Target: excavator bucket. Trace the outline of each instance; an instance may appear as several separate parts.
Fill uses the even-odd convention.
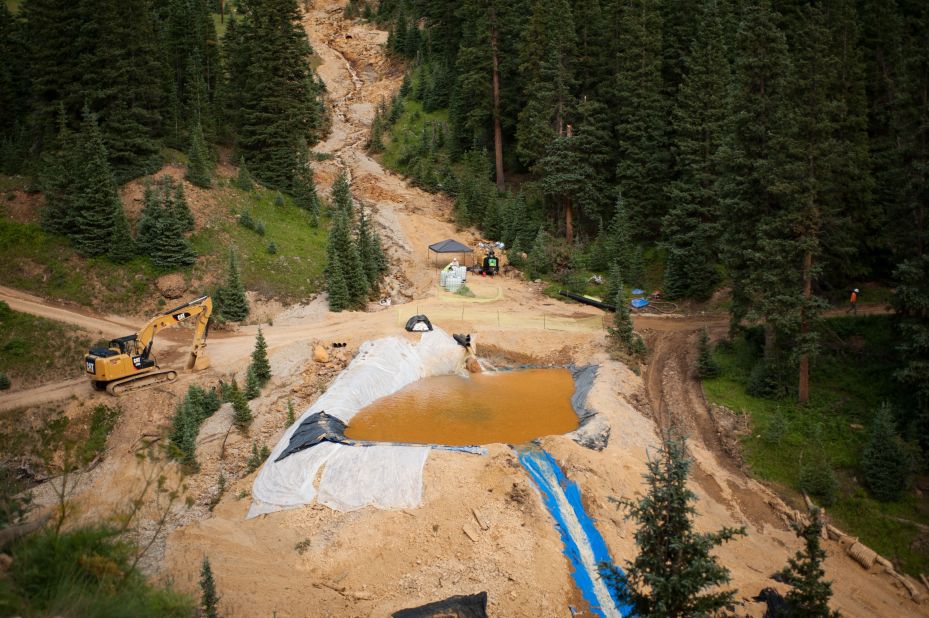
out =
[[[198,371],[209,368],[211,364],[209,357],[204,353],[198,353],[200,354],[191,353],[190,357],[187,364],[187,370]]]

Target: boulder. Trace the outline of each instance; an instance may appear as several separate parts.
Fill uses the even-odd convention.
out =
[[[159,277],[156,281],[156,287],[163,297],[167,299],[177,299],[182,297],[187,288],[185,281],[183,276],[177,273],[172,273]]]
[[[329,355],[325,348],[318,344],[314,347],[313,360],[319,363],[325,363],[329,362]]]

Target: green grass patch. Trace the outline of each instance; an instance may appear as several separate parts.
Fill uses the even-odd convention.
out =
[[[872,499],[858,482],[860,453],[866,441],[871,418],[883,401],[893,402],[899,397],[898,386],[891,377],[899,362],[895,352],[896,341],[892,318],[884,316],[825,319],[822,328],[822,353],[812,362],[810,402],[802,407],[791,399],[769,400],[748,395],[746,386],[758,353],[745,339],[737,339],[730,350],[717,350],[714,356],[722,369],[720,377],[704,381],[703,388],[708,400],[750,416],[752,432],[743,439],[743,453],[753,473],[777,486],[790,496],[797,497],[801,464],[823,453],[836,471],[840,487],[836,503],[827,510],[837,525],[887,557],[899,560],[905,571],[912,573],[929,571],[929,553],[920,547],[918,528],[890,519],[894,517],[929,525],[929,501],[913,492],[898,503],[884,504]]]
[[[117,313],[131,313],[137,309],[138,299],[152,293],[155,279],[160,273],[147,259],[139,257],[125,264],[114,264],[103,258],[82,259],[64,237],[47,233],[35,224],[18,223],[0,215],[0,260],[5,266],[0,272],[0,284],[31,292],[45,297],[56,298]]]
[[[416,147],[420,140],[423,128],[426,122],[448,123],[448,109],[441,109],[426,113],[421,102],[408,98],[404,101],[404,111],[384,136],[385,149],[381,157],[381,161],[386,168],[403,173],[408,171],[401,161],[404,153]]]
[[[199,262],[195,268],[225,272],[229,247],[234,248],[237,253],[243,282],[247,289],[259,291],[262,295],[288,301],[305,300],[323,287],[327,240],[326,221],[323,217],[318,228],[310,227],[310,214],[295,205],[291,199],[274,191],[261,189],[251,192],[232,190],[224,194],[224,212],[191,237],[196,253],[206,256],[205,265]],[[254,220],[263,224],[265,233],[261,235],[238,224],[235,218],[245,212]],[[268,253],[268,246],[273,241],[277,249],[275,254]]]
[[[0,581],[0,615],[109,617],[120,616],[186,618],[196,613],[196,602],[189,596],[151,585],[132,565],[137,548],[106,527],[81,527],[57,534],[50,528],[26,537],[14,544],[10,553],[13,559],[8,573]]]
[[[0,302],[0,373],[6,374],[12,381],[12,388],[17,389],[31,386],[51,377],[58,379],[76,377],[83,374],[82,359],[92,342],[89,335],[70,325],[10,310],[6,303]]]

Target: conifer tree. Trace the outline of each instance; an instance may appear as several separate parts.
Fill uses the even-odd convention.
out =
[[[220,314],[223,319],[230,321],[241,321],[247,318],[249,313],[249,308],[244,288],[240,280],[235,252],[230,251],[226,281],[221,291],[220,297],[221,301],[220,308]]]
[[[720,372],[720,367],[713,358],[709,343],[709,337],[707,329],[705,328],[701,330],[698,341],[698,355],[696,371],[697,378],[701,379],[705,379],[717,377]]]
[[[784,36],[777,25],[777,17],[767,0],[745,7],[736,43],[737,47],[730,129],[724,155],[723,216],[725,221],[723,254],[733,285],[731,313],[733,325],[746,316],[765,319],[765,354],[770,363],[778,353],[777,333],[796,329],[800,321],[800,309],[804,306],[802,278],[805,242],[796,233],[804,229],[797,134],[796,106],[792,103],[792,69]]]
[[[114,262],[119,263],[128,261],[133,258],[136,253],[136,249],[127,218],[123,209],[121,208],[115,212],[113,231],[113,235],[110,241],[108,255],[109,259]]]
[[[309,148],[304,140],[300,145],[301,152],[297,159],[297,167],[294,172],[293,193],[295,203],[301,208],[308,211],[314,219],[318,217],[320,210],[320,202],[316,189],[314,173],[309,161]]]
[[[59,106],[58,119],[58,130],[56,138],[43,154],[40,167],[39,184],[43,192],[46,204],[41,213],[41,223],[43,228],[51,232],[66,235],[74,231],[76,212],[75,202],[78,196],[77,185],[81,172],[80,168],[82,163],[79,157],[78,138],[70,129],[63,106]]]
[[[216,586],[209,560],[204,555],[201,571],[200,583],[201,593],[200,609],[204,618],[218,618],[218,603],[220,598],[217,593]]]
[[[171,215],[176,219],[179,229],[183,232],[190,232],[194,230],[195,224],[195,220],[188,204],[184,190],[183,183],[179,182],[175,184],[172,178],[166,175],[169,185],[174,185],[174,194],[171,203]]]
[[[362,203],[359,209],[359,216],[356,235],[358,251],[364,270],[367,279],[371,284],[372,288],[377,288],[377,283],[381,277],[381,268],[380,257],[377,253],[378,248],[374,238],[378,233],[370,229],[365,214],[365,209]]]
[[[293,190],[294,174],[301,153],[301,141],[308,135],[316,135],[322,126],[322,108],[318,97],[322,88],[312,72],[309,58],[312,51],[301,21],[302,15],[296,0],[267,0],[237,6],[241,17],[236,26],[234,38],[226,41],[225,51],[229,59],[229,91],[235,93],[228,102],[237,137],[237,143],[257,180],[269,187],[286,191]]]
[[[623,283],[621,280],[615,282],[611,282],[611,286],[614,290],[614,296],[612,297],[615,308],[612,325],[608,331],[609,335],[617,342],[618,342],[627,353],[633,354],[636,350],[636,336],[634,332],[631,318],[631,314]]]
[[[350,307],[348,287],[345,280],[341,260],[334,258],[327,262],[326,273],[327,271],[327,280],[328,302],[330,311],[336,312],[340,312]]]
[[[251,356],[251,364],[260,383],[263,387],[271,379],[271,369],[267,353],[267,343],[263,334],[261,327],[259,326],[254,349]]]
[[[188,166],[185,178],[196,186],[207,188],[211,186],[212,168],[212,161],[205,142],[201,125],[199,122],[194,124],[190,132],[190,144],[188,152]]]
[[[353,211],[350,187],[346,171],[343,168],[340,172],[332,186],[331,192],[332,206],[337,212],[341,211],[351,216]]]
[[[295,420],[295,412],[292,400],[288,398],[287,405],[287,410],[286,423],[288,427],[294,424]]]
[[[716,272],[720,223],[718,183],[720,176],[718,153],[723,144],[728,116],[726,106],[730,77],[722,22],[717,0],[706,0],[693,46],[683,62],[685,73],[676,97],[672,116],[675,139],[674,152],[678,177],[668,188],[669,211],[662,224],[668,254],[664,291],[669,298],[690,297],[703,300],[710,296],[718,279]]]
[[[604,565],[602,572],[621,602],[631,605],[638,615],[675,617],[712,615],[732,603],[736,591],[720,588],[730,581],[729,572],[709,553],[713,548],[744,533],[744,529],[724,528],[712,533],[697,533],[693,526],[695,494],[686,486],[692,461],[686,457],[684,439],[668,438],[656,457],[648,458],[648,471],[644,476],[649,492],[638,500],[624,500],[620,503],[628,510],[628,517],[640,525],[634,535],[639,554],[634,561],[627,561],[624,573],[614,567]]]
[[[117,232],[118,218],[125,217],[122,204],[107,159],[106,149],[95,116],[85,106],[84,119],[77,142],[77,177],[69,184],[74,191],[72,210],[73,228],[69,234],[77,247],[83,254],[91,256],[107,254],[110,250],[110,244]]]
[[[353,240],[349,227],[349,216],[345,211],[340,209],[336,213],[333,219],[327,251],[327,273],[335,262],[339,263],[341,272],[347,291],[348,307],[359,308],[363,306],[366,300],[370,287],[356,244]],[[338,288],[339,282],[335,281],[336,293],[340,292]],[[332,290],[330,290],[330,306],[332,309]],[[334,281],[330,281],[331,287]]]
[[[251,364],[248,368],[246,374],[246,380],[244,392],[245,397],[248,401],[254,399],[260,396],[261,387],[261,383],[256,371],[255,365]]]
[[[231,393],[233,408],[233,424],[242,434],[247,433],[249,427],[253,419],[253,416],[245,393],[237,388]]]
[[[573,54],[576,44],[571,8],[566,0],[534,0],[530,17],[524,30],[520,48],[520,70],[524,77],[523,95],[525,103],[518,116],[516,135],[517,139],[517,152],[521,160],[530,168],[543,157],[549,144],[555,137],[564,133],[568,117],[574,105],[571,91],[575,80],[573,68]]]
[[[254,189],[254,182],[248,169],[245,162],[244,157],[240,157],[239,166],[236,177],[233,181],[233,185],[237,188],[243,191],[249,192]]]
[[[907,488],[911,468],[911,464],[906,448],[896,431],[894,419],[891,407],[885,403],[879,409],[873,418],[867,443],[861,453],[861,465],[866,483],[872,494],[879,500],[887,502],[899,500]]]
[[[923,255],[903,261],[893,273],[898,284],[893,299],[893,305],[900,319],[900,333],[902,337],[896,349],[903,359],[903,366],[895,372],[895,378],[911,392],[912,411],[904,428],[917,442],[922,450],[924,459],[929,457],[929,255]]]
[[[659,235],[662,218],[667,213],[667,201],[663,192],[669,177],[668,138],[667,116],[669,106],[663,95],[662,74],[662,23],[659,3],[651,0],[631,0],[621,8],[614,92],[619,161],[616,172],[618,188],[628,200],[629,217],[634,235],[639,238],[654,238]]]
[[[779,611],[778,615],[788,618],[839,618],[839,612],[831,610],[828,604],[832,595],[831,582],[824,580],[825,572],[822,565],[827,553],[821,548],[822,527],[821,512],[814,508],[808,525],[793,523],[792,527],[795,532],[804,542],[804,547],[788,560],[788,566],[780,573],[781,581],[791,586],[791,590],[785,595],[786,606]]]

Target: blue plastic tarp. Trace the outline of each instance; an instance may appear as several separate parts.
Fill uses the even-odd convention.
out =
[[[645,291],[641,289],[637,288],[634,289],[630,292],[634,295],[641,295],[645,294]]]
[[[650,303],[647,299],[643,298],[636,298],[632,299],[630,303],[633,308],[641,308],[646,306]]]

